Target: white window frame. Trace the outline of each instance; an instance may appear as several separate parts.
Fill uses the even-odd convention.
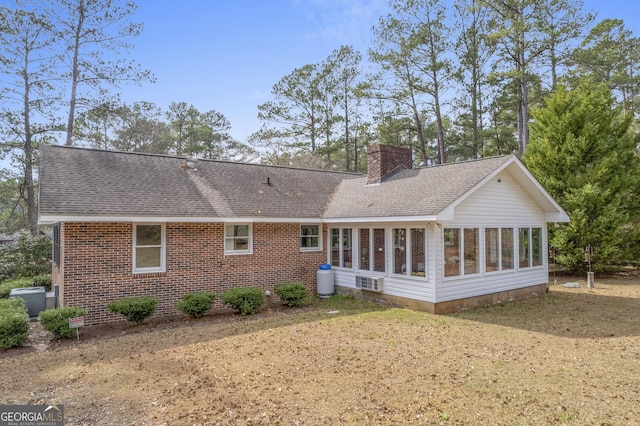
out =
[[[520,226],[516,229],[517,241],[518,259],[517,263],[518,269],[524,269],[544,267],[545,263],[544,250],[544,228],[532,225],[528,225],[526,226]],[[533,232],[534,229],[540,229],[540,265],[534,265],[533,233]],[[522,251],[522,244],[520,236],[522,229],[528,229],[527,236],[528,242],[526,249],[526,253],[528,257],[528,265],[521,265],[520,258]]]
[[[391,233],[393,241],[392,253],[390,255],[391,259],[391,274],[394,275],[405,278],[418,279],[426,279],[427,251],[427,235],[426,228],[421,226],[410,226],[408,227],[391,227],[389,232]],[[423,271],[413,271],[413,237],[412,230],[421,229],[423,235],[424,256],[419,264],[422,263]],[[404,268],[401,267],[401,272],[396,274],[395,253],[395,249],[401,246],[400,242],[394,234],[395,229],[404,231],[405,242],[403,246],[405,251],[404,258]],[[414,273],[422,273],[425,275],[414,275]]]
[[[517,228],[510,226],[497,225],[493,226],[487,226],[482,229],[484,244],[484,266],[483,271],[487,274],[495,274],[505,272],[514,272],[518,266],[517,264],[519,260],[516,251]],[[497,270],[493,271],[487,270],[487,249],[489,246],[486,236],[486,231],[489,229],[498,229],[497,242],[498,244],[496,253],[498,258],[497,266]],[[505,268],[504,263],[504,235],[503,230],[511,230],[511,246],[512,266],[509,268]]]
[[[328,228],[329,239],[328,244],[328,253],[329,263],[334,267],[349,269],[354,269],[354,236],[356,233],[356,228],[342,227]],[[333,247],[333,231],[338,229],[338,254],[337,265],[333,264],[336,259],[334,259],[333,251],[337,247]],[[345,247],[351,251],[351,265],[345,265],[345,260],[344,251]],[[348,238],[348,244],[346,247],[343,242]]]
[[[166,272],[166,228],[165,223],[145,222],[137,222],[133,223],[132,242],[132,256],[133,264],[132,262],[133,273],[137,274],[141,273]],[[161,226],[161,244],[159,245],[138,246],[136,243],[137,239],[137,226]],[[157,267],[144,267],[142,268],[136,267],[137,261],[137,249],[145,247],[147,248],[152,247],[160,247],[160,265]]]
[[[306,223],[300,225],[300,238],[299,242],[300,246],[300,252],[317,251],[322,251],[323,244],[322,237],[322,224]],[[302,242],[303,238],[317,238],[318,244],[316,247],[303,247]],[[305,227],[310,227],[312,226],[317,227],[317,234],[311,235],[303,235],[301,230]]]
[[[480,276],[485,267],[483,264],[484,252],[485,248],[482,242],[485,239],[481,235],[481,231],[484,232],[482,227],[477,226],[444,226],[442,234],[442,269],[442,276],[444,280],[457,279],[467,277]],[[445,271],[447,260],[445,254],[445,246],[449,246],[453,244],[453,242],[449,240],[446,230],[457,229],[459,233],[458,253],[459,253],[458,265],[459,271],[457,275],[451,275],[447,276]],[[475,261],[477,266],[477,272],[465,273],[465,233],[466,229],[477,230],[477,236],[476,257]]]
[[[243,223],[239,222],[237,223],[224,223],[224,251],[225,255],[251,254],[252,254],[253,239],[252,228],[252,223]],[[227,249],[227,240],[232,239],[237,239],[241,237],[235,236],[227,236],[227,226],[248,226],[248,236],[242,236],[241,238],[248,238],[248,245],[247,249],[239,250]]]

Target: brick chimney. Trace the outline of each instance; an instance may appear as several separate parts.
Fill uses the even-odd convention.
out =
[[[401,166],[406,169],[412,169],[412,152],[410,148],[405,148],[386,145],[376,145],[368,147],[367,155],[368,157],[368,180],[367,184],[380,183],[383,177]]]

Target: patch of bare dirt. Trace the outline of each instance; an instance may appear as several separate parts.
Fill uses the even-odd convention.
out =
[[[248,318],[225,312],[192,321],[184,317],[166,318],[138,327],[124,323],[81,331],[79,344],[72,339],[62,342],[50,341],[45,348],[44,337],[33,337],[31,350],[19,349],[0,359],[0,402],[6,404],[63,404],[68,425],[142,424],[146,425],[373,424],[475,424],[498,425],[505,424],[627,425],[640,419],[640,320],[640,279],[633,275],[619,278],[596,279],[596,289],[562,287],[565,277],[543,297],[442,317],[403,309],[387,309],[347,300],[320,300],[303,310],[273,307]]]

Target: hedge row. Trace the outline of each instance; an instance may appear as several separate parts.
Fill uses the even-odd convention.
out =
[[[20,298],[0,299],[0,348],[9,348],[22,345],[26,341],[29,325],[29,318],[24,301]],[[58,339],[73,337],[76,331],[69,326],[69,319],[85,315],[86,311],[80,307],[62,307],[54,309],[46,310],[40,313],[40,321],[43,328],[52,333]],[[157,306],[157,299],[148,296],[124,298],[110,303],[106,307],[110,312],[123,315],[127,320],[139,324],[155,313]],[[222,301],[243,315],[250,315],[257,311],[265,302],[265,295],[263,290],[257,287],[243,287],[224,291],[221,296]],[[185,294],[175,307],[180,311],[192,317],[200,317],[212,307],[213,302],[216,298],[216,293],[202,291]],[[306,287],[302,283],[284,282],[275,286],[274,291],[283,302],[290,306],[302,306],[308,299]],[[32,279],[7,281],[0,286],[0,295],[9,294],[12,288],[25,287],[27,282]]]
[[[16,288],[26,288],[36,286],[44,286],[46,291],[51,291],[52,285],[51,276],[49,273],[44,275],[39,275],[32,277],[9,280],[5,281],[0,284],[0,299],[4,299],[9,298],[11,291]]]

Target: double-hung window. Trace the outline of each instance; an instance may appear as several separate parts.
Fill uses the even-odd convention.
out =
[[[140,223],[134,224],[133,231],[133,273],[160,272],[165,272],[165,255],[166,248],[165,239],[165,225],[161,223]]]
[[[225,236],[224,234],[225,242],[225,254],[250,254],[252,251],[252,229],[251,224],[225,224]]]
[[[301,251],[317,251],[322,249],[321,235],[320,230],[320,225],[308,225],[304,224],[300,226],[300,247]]]

